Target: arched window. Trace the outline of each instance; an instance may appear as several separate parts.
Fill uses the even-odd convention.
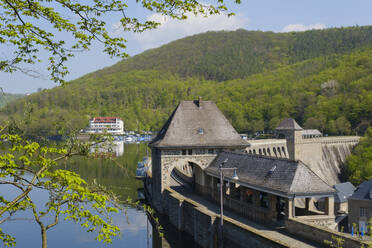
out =
[[[286,148],[282,147],[282,151],[285,158],[286,156],[286,154],[285,149]]]
[[[281,158],[281,151],[279,146],[277,149],[277,151],[278,153]]]

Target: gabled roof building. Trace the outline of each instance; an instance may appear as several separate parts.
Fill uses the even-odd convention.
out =
[[[360,231],[366,232],[368,224],[372,217],[372,179],[368,180],[370,181],[366,181],[359,185],[352,196],[348,198],[349,218],[349,229],[351,229],[351,225],[355,224],[358,226]]]
[[[305,164],[300,161],[295,161],[287,159],[273,158],[261,156],[223,152],[216,157],[209,167],[204,171],[208,174],[219,178],[219,167],[222,162],[226,160],[224,167],[236,168],[236,171],[239,178],[236,183],[255,189],[287,198],[325,197],[334,196],[336,191],[312,171]],[[233,171],[223,172],[227,178],[232,177]]]
[[[218,108],[214,102],[210,101],[203,101],[200,97],[197,101],[181,101],[171,115],[155,138],[149,144],[152,151],[152,193],[153,205],[158,211],[162,211],[162,194],[165,188],[169,186],[172,179],[171,174],[176,166],[179,168],[187,167],[194,180],[194,185],[202,189],[204,184],[205,174],[203,171],[217,155],[222,151],[243,151],[249,144],[247,141],[243,140],[227,119]]]
[[[311,216],[321,217],[329,222],[334,220],[334,197],[336,190],[331,187],[318,176],[306,165],[300,161],[295,161],[283,158],[272,158],[264,156],[229,152],[221,152],[204,171],[209,176],[206,180],[211,187],[203,193],[218,202],[219,201],[220,167],[235,169],[233,170],[224,170],[223,175],[223,185],[225,197],[224,202],[230,208],[242,214],[247,217],[259,222],[268,223],[282,219],[305,216],[308,221]],[[314,198],[325,198],[325,207],[323,212],[316,210],[313,201]],[[295,200],[304,200],[305,207],[301,208],[295,204]],[[238,179],[232,177],[237,175]]]
[[[85,129],[85,132],[90,133],[104,133],[106,132],[110,134],[115,134],[120,135],[124,134],[124,121],[117,117],[94,117],[93,119],[89,120],[89,124],[88,128]]]

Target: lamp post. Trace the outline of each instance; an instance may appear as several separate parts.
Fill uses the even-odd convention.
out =
[[[221,236],[220,243],[220,247],[223,248],[223,171],[226,170],[234,170],[234,173],[232,179],[234,180],[238,180],[238,177],[236,172],[237,168],[236,167],[230,168],[223,168],[224,164],[228,161],[228,158],[227,158],[220,164],[219,168],[220,172],[220,229],[221,233],[220,238]]]

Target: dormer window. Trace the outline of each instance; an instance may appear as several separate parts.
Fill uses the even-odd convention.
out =
[[[204,134],[204,132],[203,128],[199,128],[198,130],[198,134]]]

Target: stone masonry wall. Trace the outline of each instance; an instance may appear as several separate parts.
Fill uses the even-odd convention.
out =
[[[335,184],[340,183],[340,178],[342,170],[342,167],[348,155],[350,155],[353,148],[359,141],[359,137],[355,137],[325,137],[309,139],[304,139],[296,140],[295,148],[296,152],[296,159],[300,160],[306,164],[320,177],[331,186]]]
[[[191,200],[182,196],[170,189],[165,189],[164,194],[163,205],[164,212],[168,217],[171,224],[179,230],[188,233],[194,238],[195,242],[202,247],[209,248],[215,247],[219,240],[219,226],[220,220],[219,216],[209,211],[203,206],[197,204]],[[229,248],[257,247],[268,248],[279,248],[288,247],[287,245],[283,244],[279,241],[275,240],[268,236],[264,236],[255,232],[254,229],[235,220],[225,217],[224,220],[224,247]]]
[[[324,244],[323,247],[330,247],[323,242],[326,241],[334,241],[332,237],[340,237],[344,240],[343,247],[352,248],[361,248],[363,243],[364,247],[368,247],[367,241],[361,241],[356,238],[352,237],[349,235],[334,231],[324,227],[320,227],[297,219],[289,219],[285,221],[286,229],[294,235],[312,240],[316,241],[320,244]]]

